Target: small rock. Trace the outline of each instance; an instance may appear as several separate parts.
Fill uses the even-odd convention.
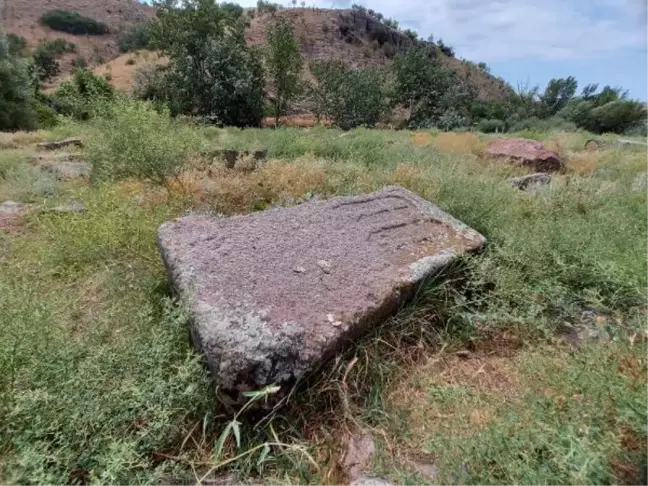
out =
[[[633,181],[631,189],[635,191],[645,192],[648,187],[648,173],[642,172],[635,177]]]
[[[364,469],[370,466],[372,457],[375,451],[375,447],[372,435],[369,431],[364,430],[359,433],[351,436],[348,441],[347,446],[342,465],[351,480],[354,481],[362,477],[362,473]]]
[[[486,155],[492,157],[506,160],[511,162],[515,165],[534,168],[537,172],[549,172],[560,171],[564,169],[564,165],[556,153],[544,148],[542,144],[538,141],[520,138],[499,138],[490,142],[485,151]]]
[[[350,486],[392,486],[392,483],[383,478],[378,477],[364,476],[360,476],[349,483]]]
[[[59,180],[81,178],[90,178],[91,167],[88,163],[66,162],[52,162],[43,164],[40,166],[41,170],[51,173]]]
[[[86,211],[86,207],[82,202],[78,201],[69,201],[68,203],[53,208],[52,211],[59,213],[80,213]]]
[[[26,208],[25,204],[12,201],[4,201],[0,206],[0,213],[5,214],[17,214]]]
[[[305,273],[306,271],[306,269],[305,268],[301,266],[298,266],[292,269],[296,273]]]
[[[65,162],[84,162],[86,158],[85,154],[77,152],[72,153],[68,153],[46,154],[41,153],[32,155],[31,158],[32,161]]]
[[[616,324],[611,316],[598,310],[590,308],[584,308],[578,321],[574,323],[564,326],[563,333],[565,339],[573,345],[577,347],[589,342],[606,342],[610,340],[610,332],[607,330]]]
[[[436,467],[432,464],[419,463],[415,463],[415,468],[417,473],[418,473],[426,479],[430,481],[437,481],[438,477],[438,472]]]
[[[83,149],[84,144],[80,139],[76,138],[67,138],[62,140],[58,141],[38,143],[37,147],[42,150],[55,150],[63,148],[69,146],[75,146]]]
[[[324,260],[319,260],[318,259],[317,264],[320,268],[325,274],[330,274],[332,269],[331,265],[328,261]]]
[[[536,173],[514,178],[508,179],[508,182],[514,187],[521,190],[525,190],[530,187],[534,186],[545,185],[549,184],[551,180],[551,176],[546,173]]]

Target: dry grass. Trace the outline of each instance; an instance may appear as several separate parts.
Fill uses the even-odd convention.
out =
[[[48,132],[41,130],[29,132],[23,131],[19,131],[11,133],[7,132],[0,132],[0,150],[13,149],[21,148],[30,145],[47,140],[49,136]]]
[[[477,135],[471,132],[461,133],[445,132],[439,134],[434,140],[434,144],[436,148],[446,153],[458,155],[465,154],[470,154],[479,155],[482,151],[485,145],[485,143],[481,141]]]

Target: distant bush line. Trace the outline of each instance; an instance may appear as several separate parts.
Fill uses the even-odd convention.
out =
[[[108,33],[109,29],[105,24],[101,22],[72,11],[60,9],[46,11],[40,18],[41,24],[55,30],[69,33],[75,35],[102,35]]]

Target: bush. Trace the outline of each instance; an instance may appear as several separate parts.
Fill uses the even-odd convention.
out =
[[[6,37],[8,45],[8,51],[10,56],[23,57],[27,49],[27,41],[24,37],[13,34],[8,34]]]
[[[118,33],[117,40],[118,47],[121,52],[129,52],[141,49],[145,49],[149,47],[150,41],[150,25],[146,24],[138,24],[136,25],[128,25]]]
[[[332,61],[313,62],[312,71],[317,80],[317,85],[311,89],[311,99],[315,104],[317,113],[331,118],[337,126],[345,130],[360,126],[373,127],[386,112],[389,106],[383,71],[371,68],[362,70],[352,70],[344,66],[341,62]]]
[[[547,119],[540,119],[536,117],[531,117],[510,124],[509,132],[514,132],[526,130],[537,131],[541,131],[543,132],[557,130],[555,131],[573,132],[577,130],[576,124],[559,117],[554,117]]]
[[[32,105],[32,94],[31,79],[28,73],[26,62],[21,59],[10,57],[5,39],[0,34],[0,130],[10,130],[33,129],[38,127],[38,117]]]
[[[485,133],[500,133],[506,131],[506,124],[504,121],[497,119],[483,119],[478,122],[477,127],[476,127],[478,131]]]
[[[174,176],[197,146],[195,132],[188,127],[184,127],[172,119],[167,109],[156,109],[150,102],[134,101],[121,98],[115,102],[103,105],[100,116],[94,121],[98,129],[88,143],[88,155],[93,167],[93,179],[98,180],[128,178],[132,177],[150,180],[157,184],[166,185],[168,177]]]
[[[34,109],[37,114],[39,122],[39,127],[44,129],[48,129],[53,127],[59,124],[59,120],[57,117],[56,111],[49,105],[39,101],[34,102]]]
[[[103,101],[112,99],[114,95],[113,89],[105,78],[94,75],[91,71],[79,69],[75,73],[71,81],[63,82],[51,97],[51,103],[52,107],[57,113],[72,117],[81,120],[86,120],[90,118],[94,115],[95,105]]]
[[[72,62],[72,66],[79,69],[85,69],[87,66],[87,62],[86,60],[83,56],[79,55],[73,59]]]
[[[66,32],[75,35],[102,35],[109,32],[108,27],[103,23],[69,10],[56,9],[45,12],[40,19],[41,24],[54,30]]]
[[[40,42],[33,55],[34,63],[36,67],[38,77],[43,81],[48,81],[57,76],[60,71],[60,66],[56,59],[66,53],[73,52],[76,50],[76,45],[59,38],[52,41],[44,40]]]

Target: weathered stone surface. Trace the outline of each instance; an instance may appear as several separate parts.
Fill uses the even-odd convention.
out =
[[[56,150],[70,146],[75,146],[83,149],[84,144],[80,139],[76,138],[68,138],[58,141],[46,142],[38,143],[37,148],[41,150]]]
[[[0,206],[0,214],[17,214],[24,210],[27,206],[25,204],[12,201],[4,201]]]
[[[644,192],[648,189],[648,173],[643,172],[636,175],[632,183],[631,189],[635,191]]]
[[[78,201],[70,201],[64,204],[54,207],[51,211],[58,213],[81,213],[86,211],[86,207],[82,202]]]
[[[361,477],[363,471],[370,467],[375,448],[374,441],[371,432],[367,430],[363,430],[356,434],[350,436],[347,445],[342,464],[343,470],[351,481]]]
[[[87,159],[84,154],[79,152],[73,152],[69,153],[65,152],[66,153],[57,153],[53,154],[49,153],[41,153],[35,154],[30,158],[34,161],[63,162],[83,162]]]
[[[525,190],[532,186],[545,185],[549,184],[551,180],[551,175],[544,173],[535,173],[519,177],[513,178],[508,179],[508,182],[514,187],[521,190]]]
[[[22,224],[21,225],[22,216],[33,208],[34,206],[12,201],[6,201],[0,204],[0,232],[21,232]]]
[[[238,393],[260,388],[271,383],[290,385],[365,331],[391,314],[414,292],[417,284],[455,260],[458,255],[481,248],[485,242],[484,237],[431,204],[403,188],[392,186],[368,195],[337,198],[228,218],[192,215],[162,224],[158,232],[158,243],[172,287],[184,298],[192,317],[192,336],[195,344],[204,354],[213,376],[220,387],[239,399]]]
[[[380,477],[365,476],[361,476],[349,482],[349,486],[393,486],[393,484],[385,479]]]
[[[70,162],[49,162],[40,165],[41,170],[51,173],[59,180],[79,178],[90,178],[91,167],[88,163]]]
[[[556,153],[545,149],[540,142],[533,140],[518,138],[499,138],[490,142],[485,151],[485,154],[492,157],[505,159],[510,161],[519,166],[531,167],[539,172],[550,172],[564,170],[564,165]]]

